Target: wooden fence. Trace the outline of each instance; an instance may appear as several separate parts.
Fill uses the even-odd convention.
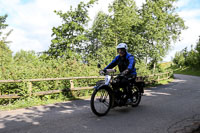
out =
[[[74,84],[73,80],[82,79],[103,79],[106,77],[104,76],[90,76],[88,77],[77,77],[59,78],[53,78],[37,79],[33,79],[15,80],[0,80],[0,83],[19,83],[23,82],[27,83],[28,94],[26,95],[31,96],[39,96],[51,94],[60,93],[64,91],[65,90],[55,90],[43,91],[32,93],[33,89],[33,85],[32,82],[50,81],[68,80],[70,81],[70,88],[67,90],[75,91],[73,90],[77,90],[92,89],[93,87],[94,86],[80,87],[75,87]],[[169,78],[172,74],[172,72],[167,72],[165,73],[161,73],[147,76],[141,77],[141,76],[136,78],[136,82],[144,81],[147,84],[154,83],[163,80],[169,79]],[[1,95],[1,91],[0,94],[0,99],[10,99],[19,98],[22,97],[17,94]]]

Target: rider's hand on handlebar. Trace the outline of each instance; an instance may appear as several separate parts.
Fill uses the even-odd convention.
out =
[[[120,74],[118,74],[116,78],[119,79],[123,78],[124,76],[124,74],[123,76],[121,72]]]
[[[99,72],[100,75],[103,75],[104,73],[103,69],[102,71],[101,69]]]
[[[100,75],[104,75],[106,72],[106,70],[101,70],[99,71]]]
[[[123,76],[127,75],[129,73],[129,69],[124,70],[120,75]]]
[[[127,69],[122,72],[116,77],[121,78],[122,78],[126,76],[128,74],[129,70]]]

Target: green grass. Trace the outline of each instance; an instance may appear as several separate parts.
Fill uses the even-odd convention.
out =
[[[184,67],[186,68],[182,68],[174,69],[174,73],[177,74],[191,75],[194,76],[200,76],[200,69],[196,69],[188,67]]]
[[[61,99],[51,99],[45,100],[32,97],[33,98],[29,98],[21,100],[20,99],[16,101],[13,103],[12,103],[5,105],[0,105],[0,110],[13,110],[17,109],[30,107],[42,105],[52,104],[62,102],[71,100],[75,100],[75,98],[71,98],[63,100]]]
[[[168,84],[174,80],[173,78],[169,78],[171,79],[160,81],[159,80],[158,84],[163,85]]]
[[[147,84],[145,88],[151,87],[155,87],[160,85],[164,85],[168,84],[174,80],[175,79],[171,78],[169,79],[160,81],[153,84],[148,85]]]
[[[88,93],[86,94],[85,92],[85,95],[81,94],[81,96],[79,93],[79,96],[67,97],[63,95],[60,95],[60,97],[52,98],[51,99],[51,95],[46,95],[42,97],[30,97],[23,99],[19,99],[11,103],[11,102],[8,104],[0,105],[0,111],[3,110],[13,110],[22,108],[26,108],[36,106],[52,104],[57,103],[69,101],[74,100],[86,99],[90,98],[91,95]]]
[[[30,107],[42,105],[52,104],[62,102],[69,101],[73,100],[86,99],[90,98],[91,94],[92,94],[93,90],[80,90],[82,91],[77,91],[69,92],[72,94],[68,95],[56,94],[48,95],[37,97],[30,97],[22,99],[19,99],[13,102],[9,102],[8,104],[0,105],[0,111],[3,110],[13,110],[17,109]]]
[[[13,110],[22,108],[26,108],[36,106],[45,105],[58,103],[63,102],[74,100],[87,99],[91,97],[89,96],[84,96],[76,98],[58,99],[51,99],[45,100],[34,98],[30,98],[21,100],[17,100],[15,103],[4,105],[0,105],[0,111]]]
[[[164,69],[170,68],[172,64],[172,62],[163,62],[165,63],[160,63],[160,66]]]

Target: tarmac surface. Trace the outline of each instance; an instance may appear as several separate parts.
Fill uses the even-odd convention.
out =
[[[176,74],[174,81],[167,85],[162,85],[155,87],[150,88],[146,88],[144,95],[139,106],[137,107],[118,107],[110,110],[110,111],[106,116],[102,117],[98,117],[93,114],[90,109],[90,100],[78,100],[54,104],[43,106],[38,106],[24,109],[20,109],[9,111],[0,111],[0,133],[200,133],[200,77],[181,75]]]

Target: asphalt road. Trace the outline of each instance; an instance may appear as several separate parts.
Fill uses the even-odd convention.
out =
[[[152,88],[147,88],[143,97],[141,103],[138,107],[134,108],[130,107],[124,107],[112,109],[107,116],[103,117],[98,117],[93,114],[90,109],[90,100],[79,100],[68,102],[53,104],[45,106],[41,106],[33,107],[25,109],[21,109],[10,111],[0,111],[0,133],[183,133],[190,132],[195,129],[200,125],[200,77],[180,75],[175,75],[175,79],[172,83]]]

